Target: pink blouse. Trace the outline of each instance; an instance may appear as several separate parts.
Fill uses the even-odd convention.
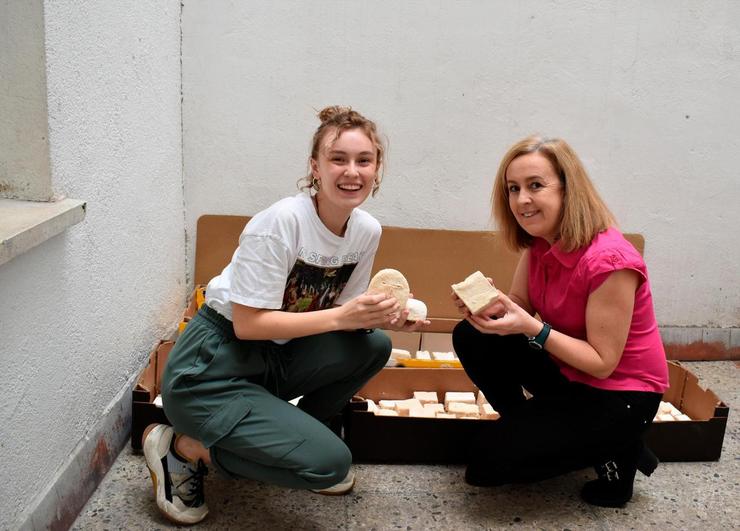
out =
[[[530,249],[528,284],[530,302],[537,313],[556,330],[573,337],[586,341],[586,307],[589,295],[600,286],[614,270],[629,269],[639,272],[640,280],[635,296],[635,303],[627,341],[621,358],[614,372],[607,379],[598,379],[570,366],[553,357],[566,378],[598,388],[616,390],[664,392],[668,387],[668,373],[665,353],[656,321],[646,266],[641,256],[616,228],[610,228],[595,237],[589,246],[567,253],[561,250],[557,244],[551,247],[544,239],[536,238]]]

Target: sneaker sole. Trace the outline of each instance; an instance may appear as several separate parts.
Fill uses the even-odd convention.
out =
[[[199,515],[188,515],[177,509],[166,497],[164,483],[158,478],[164,478],[165,474],[162,464],[162,460],[168,453],[173,433],[167,436],[167,431],[173,432],[172,427],[160,424],[151,430],[144,442],[143,450],[147,466],[149,470],[153,485],[155,498],[158,509],[168,520],[178,524],[194,524],[203,520],[207,514]]]
[[[334,486],[327,489],[321,489],[313,490],[315,493],[327,496],[342,496],[347,494],[353,490],[356,480],[356,476],[353,475],[351,483],[345,487]],[[331,490],[336,489],[338,490]]]

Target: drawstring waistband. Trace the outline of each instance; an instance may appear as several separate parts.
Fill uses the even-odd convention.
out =
[[[233,322],[228,319],[209,306],[203,304],[198,311],[194,318],[201,317],[220,331],[226,337],[232,340],[241,341],[249,341],[253,342],[260,352],[264,361],[266,368],[263,376],[261,385],[269,390],[270,386],[267,384],[271,381],[273,388],[272,392],[279,397],[279,383],[287,378],[286,358],[283,346],[270,340],[241,340],[234,334]]]

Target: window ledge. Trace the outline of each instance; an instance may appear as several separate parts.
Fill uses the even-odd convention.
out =
[[[39,202],[5,199],[0,199],[0,264],[6,263],[12,259],[58,234],[67,228],[83,220],[86,212],[86,201],[65,198],[56,201],[46,202]]]

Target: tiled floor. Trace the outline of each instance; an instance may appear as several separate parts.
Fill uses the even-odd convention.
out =
[[[211,513],[197,528],[210,530],[255,529],[263,530],[344,529],[462,530],[467,529],[587,529],[610,530],[634,529],[727,530],[740,528],[740,433],[737,413],[740,406],[740,370],[734,361],[685,363],[700,379],[701,384],[714,390],[731,408],[721,459],[717,462],[663,463],[649,479],[637,474],[634,499],[624,509],[605,509],[589,506],[580,501],[578,494],[581,484],[593,476],[593,471],[585,470],[536,484],[484,489],[467,486],[462,479],[463,468],[458,466],[398,465],[355,465],[358,482],[352,494],[342,497],[326,497],[303,491],[288,490],[248,481],[237,482],[210,475],[206,483],[206,494]],[[127,446],[73,525],[74,530],[104,530],[123,529],[150,530],[174,527],[158,513],[153,498],[151,484],[142,456],[134,453]]]

